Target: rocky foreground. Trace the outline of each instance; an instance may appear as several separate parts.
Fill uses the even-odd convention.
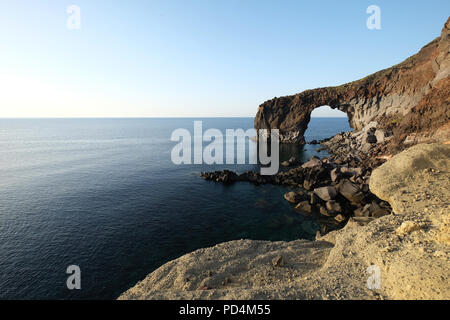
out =
[[[351,217],[343,229],[331,232],[315,241],[300,240],[289,242],[276,242],[241,240],[223,243],[211,248],[201,249],[165,264],[136,285],[121,295],[118,299],[450,299],[450,293],[450,194],[447,189],[450,178],[450,144],[420,144],[400,153],[373,171],[369,182],[370,190],[381,199],[389,202],[393,209],[393,213],[376,219],[369,217]],[[380,270],[380,287],[369,289],[367,283],[373,275],[373,270]]]

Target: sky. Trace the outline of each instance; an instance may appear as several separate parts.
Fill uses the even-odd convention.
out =
[[[450,11],[450,0],[417,1],[391,0],[304,1],[298,0],[129,0],[125,1],[97,0],[0,0],[0,117],[252,117],[256,114],[258,106],[266,100],[318,87],[338,85],[355,80],[402,61],[439,35]],[[365,24],[369,16],[365,11],[372,4],[381,8],[381,30],[369,30]],[[69,29],[66,22],[74,15],[66,13],[70,4],[80,7],[80,29]],[[336,116],[333,111],[315,111],[314,116]]]

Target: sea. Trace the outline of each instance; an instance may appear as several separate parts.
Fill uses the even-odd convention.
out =
[[[315,217],[298,214],[283,196],[290,188],[273,185],[255,185],[245,182],[223,185],[201,179],[200,172],[228,169],[241,173],[250,170],[259,171],[259,166],[254,164],[212,165],[200,164],[174,164],[171,158],[172,150],[178,143],[170,139],[175,129],[185,129],[194,135],[194,121],[202,121],[203,130],[213,128],[225,133],[226,129],[253,129],[253,118],[162,118],[116,119],[0,119],[0,299],[114,299],[164,263],[200,248],[213,246],[219,243],[240,239],[287,241],[298,239],[313,239],[321,224]],[[312,118],[305,136],[307,141],[323,139],[350,129],[346,118]],[[280,150],[280,162],[294,156],[302,162],[314,155],[321,157],[327,156],[326,152],[317,150],[319,145],[307,144],[303,146],[282,146]],[[80,289],[69,289],[67,268],[74,265],[80,268]],[[246,140],[247,151],[253,141]]]

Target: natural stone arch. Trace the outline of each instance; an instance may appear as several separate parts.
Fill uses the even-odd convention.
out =
[[[258,129],[267,129],[276,128],[280,130],[280,137],[282,142],[286,142],[305,143],[304,134],[310,121],[312,111],[324,105],[329,106],[333,109],[337,109],[347,114],[350,126],[355,129],[355,124],[353,120],[354,116],[354,109],[347,103],[342,103],[343,99],[339,94],[337,88],[321,88],[313,90],[308,90],[296,95],[278,98],[267,101],[259,107],[258,113],[255,119],[255,127]]]
[[[295,95],[277,98],[265,102],[259,107],[254,124],[256,129],[279,129],[281,142],[296,143],[305,143],[304,134],[311,117],[311,112],[318,107],[326,105],[347,113],[350,126],[356,130],[360,130],[373,121],[382,122],[387,116],[394,116],[399,119],[406,118],[408,114],[412,117],[422,114],[417,108],[426,109],[425,107],[436,105],[432,98],[440,95],[444,96],[448,91],[448,83],[450,67],[450,17],[446,23],[440,36],[424,47],[415,55],[392,67],[378,72],[359,80],[335,87],[329,87],[307,90]],[[403,134],[419,129],[412,125],[406,124]],[[448,120],[443,117],[439,117],[437,125],[442,125]],[[446,99],[437,100],[442,101]]]
[[[311,140],[315,140],[319,139],[328,138],[335,134],[339,131],[345,131],[350,130],[348,117],[347,113],[341,111],[337,108],[334,109],[329,106],[321,106],[316,108],[311,112],[310,116],[310,120],[306,126],[304,134],[306,140],[309,135]],[[319,138],[320,135],[316,132],[316,128],[311,127],[311,120],[315,119],[321,123],[323,123],[321,119],[339,119],[340,121],[333,124],[340,126],[340,130],[337,126],[335,129],[338,130],[335,133],[325,137]],[[347,123],[347,125],[344,124]]]

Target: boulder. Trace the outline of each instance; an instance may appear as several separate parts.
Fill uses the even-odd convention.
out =
[[[357,184],[353,183],[346,179],[339,184],[339,193],[352,203],[354,204],[361,203],[364,199],[364,195],[360,190],[359,186]]]
[[[338,193],[336,188],[333,186],[325,186],[327,187],[323,187],[314,189],[314,193],[321,199],[325,201],[328,201],[334,199]]]
[[[294,192],[291,192],[284,194],[284,198],[289,202],[292,203],[297,203],[303,199],[303,195],[300,193]]]
[[[323,165],[322,164],[322,161],[317,157],[313,156],[308,162],[305,163],[300,167],[305,168],[310,168]]]
[[[308,201],[301,201],[295,208],[295,209],[301,212],[312,213],[313,209],[311,205],[310,205]]]
[[[335,219],[338,223],[341,223],[345,221],[347,219],[341,214],[340,214],[336,216]]]

